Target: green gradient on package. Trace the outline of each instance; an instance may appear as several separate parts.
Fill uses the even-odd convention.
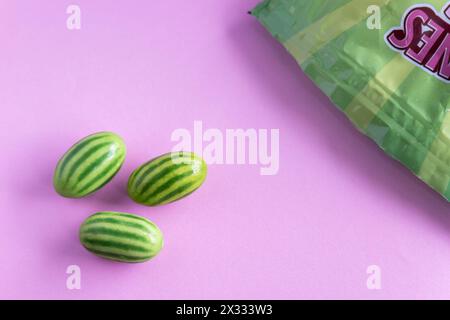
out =
[[[264,24],[270,25],[271,29],[270,31],[281,41],[285,41],[301,30],[317,20],[351,1],[352,0],[337,0],[309,1],[286,0],[288,1],[264,1],[252,11]],[[304,12],[308,12],[309,14],[305,16]]]
[[[400,26],[404,15],[412,6],[424,3],[435,8],[439,13],[449,0],[431,0],[427,1],[407,0],[357,0],[337,1],[315,0],[266,0],[252,12],[274,37],[278,39],[294,57],[305,72],[338,107],[344,112],[360,131],[372,138],[385,152],[401,162],[432,187],[450,200],[450,97],[449,84],[426,72],[391,48],[385,41],[385,35],[391,28]],[[381,11],[381,30],[371,30],[367,27],[368,9],[372,5],[377,5]]]

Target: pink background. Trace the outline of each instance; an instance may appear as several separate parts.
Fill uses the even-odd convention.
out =
[[[33,1],[0,1],[0,134],[1,138],[0,177],[0,298],[53,298],[232,299],[369,298],[450,298],[450,225],[449,204],[397,163],[386,156],[368,139],[358,133],[346,119],[306,77],[287,53],[248,12],[259,0],[75,1],[82,9],[82,30],[73,32],[66,29],[66,7],[72,2],[59,0]],[[274,176],[259,176],[259,166],[210,166],[208,179],[200,190],[180,202],[157,208],[147,208],[133,203],[124,193],[127,177],[137,165],[172,148],[171,132],[179,127],[192,130],[194,120],[202,120],[205,128],[231,128],[280,129],[280,172]],[[96,195],[81,200],[69,200],[57,196],[52,187],[51,178],[57,160],[73,142],[86,135],[101,130],[113,130],[125,139],[129,150],[125,165],[116,178]],[[165,247],[158,257],[148,263],[133,265],[115,263],[95,257],[82,248],[77,239],[78,226],[87,216],[99,210],[114,210],[141,214],[156,222],[165,234]],[[382,290],[374,291],[366,288],[366,268],[374,263],[382,269]],[[81,266],[81,290],[67,290],[65,269],[72,264]]]

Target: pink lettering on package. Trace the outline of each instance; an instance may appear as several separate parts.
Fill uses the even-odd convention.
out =
[[[450,81],[450,23],[432,8],[424,6],[425,7],[414,7],[408,10],[402,22],[401,28],[396,28],[389,31],[386,37],[387,42],[394,48],[399,51],[403,52],[406,57],[413,62],[429,71],[445,81]],[[443,12],[450,20],[450,3]]]

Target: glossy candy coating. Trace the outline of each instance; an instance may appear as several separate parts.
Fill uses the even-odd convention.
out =
[[[158,157],[144,164],[135,170],[131,175],[128,182],[128,193],[131,198],[138,203],[150,206],[156,206],[172,202],[180,199],[188,195],[200,187],[207,175],[207,166],[203,159],[190,152],[177,152],[173,153],[168,153]]]
[[[72,198],[80,198],[90,194],[98,190],[111,180],[122,166],[126,153],[126,148],[122,139],[116,134],[109,132],[100,132],[88,136],[84,138],[71,147],[62,157],[59,161],[56,168],[53,179],[54,188],[61,196]]]
[[[99,212],[87,218],[80,227],[79,234],[80,242],[87,250],[96,255],[108,259],[123,262],[133,263],[144,262],[157,255],[162,248],[163,244],[163,236],[160,230],[154,223],[147,219],[133,214],[114,212]]]

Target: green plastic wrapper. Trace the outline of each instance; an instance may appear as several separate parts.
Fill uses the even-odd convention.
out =
[[[411,0],[265,0],[251,12],[276,39],[280,41],[296,60],[304,71],[338,107],[342,110],[361,132],[373,139],[385,152],[405,165],[420,178],[450,201],[450,2],[446,0],[415,1]]]

